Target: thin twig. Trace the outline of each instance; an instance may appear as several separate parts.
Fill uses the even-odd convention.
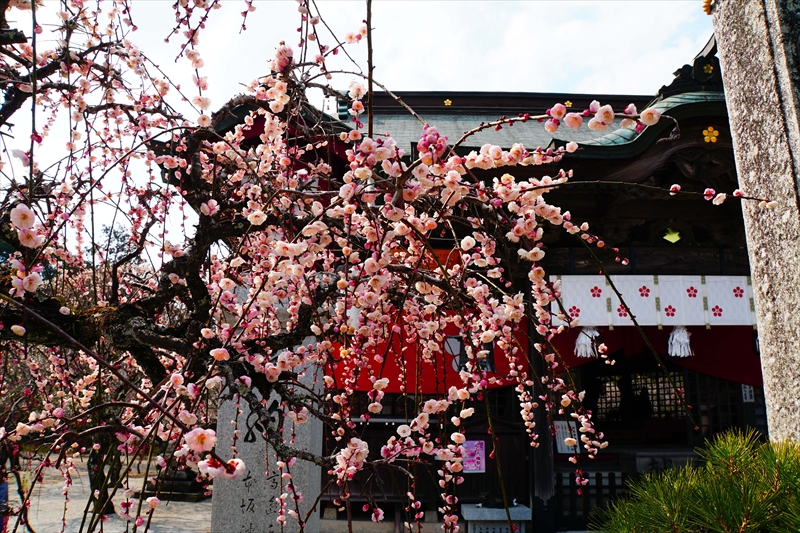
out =
[[[372,0],[367,0],[367,14],[366,18],[367,36],[368,73],[368,137],[373,138],[373,72],[374,68],[373,61],[372,24]]]

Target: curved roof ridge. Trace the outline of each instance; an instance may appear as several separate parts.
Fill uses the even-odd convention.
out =
[[[664,115],[672,112],[673,118],[687,118],[694,114],[684,107],[708,104],[717,104],[725,102],[725,96],[723,92],[709,91],[694,91],[669,96],[656,101],[651,105]],[[656,136],[670,126],[667,121],[661,121],[656,125],[647,127],[639,134],[635,133],[635,127],[621,128],[611,131],[604,135],[596,138],[578,142],[580,147],[609,147],[627,145],[638,143],[640,139],[649,140],[654,140]],[[570,141],[554,137],[552,146],[561,146]],[[674,116],[676,111],[681,111],[678,116]]]

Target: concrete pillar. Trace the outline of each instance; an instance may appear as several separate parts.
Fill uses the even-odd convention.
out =
[[[800,102],[800,3],[793,0],[717,0],[714,6],[713,19],[726,96],[736,163],[740,186],[744,194],[777,201],[777,207],[773,210],[759,208],[757,202],[746,201],[743,208],[755,298],[770,436],[772,440],[792,439],[800,442],[800,195],[800,129],[797,122]]]

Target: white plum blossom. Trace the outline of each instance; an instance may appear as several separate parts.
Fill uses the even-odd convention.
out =
[[[658,123],[661,117],[661,113],[653,107],[645,109],[641,114],[640,117],[641,122],[647,126],[652,126]]]
[[[476,244],[476,242],[474,238],[470,236],[469,236],[462,238],[460,246],[462,250],[467,251],[471,250]]]
[[[247,218],[250,223],[255,226],[260,226],[266,221],[267,217],[265,213],[260,210],[256,210],[249,214]]]

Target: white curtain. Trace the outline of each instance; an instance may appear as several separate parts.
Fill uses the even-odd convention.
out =
[[[612,276],[612,280],[641,325],[687,326],[710,325],[755,325],[755,316],[752,310],[752,289],[747,276],[632,276]],[[603,276],[566,276],[551,276],[551,281],[561,278],[562,304],[572,319],[578,319],[581,326],[625,326],[632,325],[630,317]],[[553,311],[559,312],[554,306]],[[556,324],[562,323],[556,319]]]

